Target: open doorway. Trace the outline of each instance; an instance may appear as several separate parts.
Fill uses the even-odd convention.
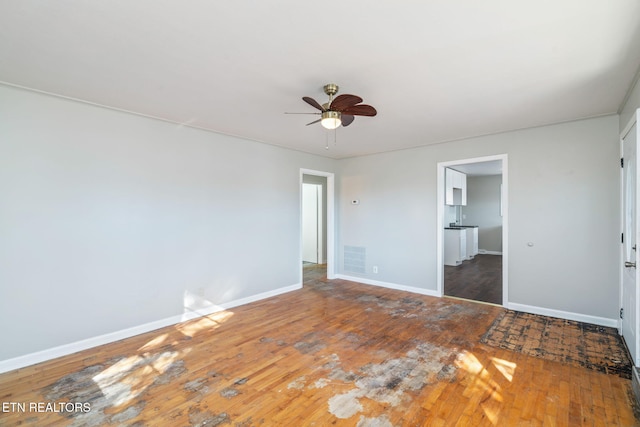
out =
[[[301,198],[301,215],[300,219],[301,227],[301,284],[326,278],[333,278],[333,195],[333,174],[318,171],[306,170],[301,170],[300,190]]]
[[[508,305],[506,265],[507,256],[506,245],[507,217],[506,188],[507,184],[506,155],[439,163],[439,188],[441,188],[438,206],[438,260],[440,268],[439,281],[439,290],[442,295],[500,305]]]

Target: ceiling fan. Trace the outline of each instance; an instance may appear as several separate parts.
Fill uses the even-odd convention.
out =
[[[307,103],[320,111],[320,113],[296,113],[299,114],[320,114],[321,118],[307,124],[306,126],[320,122],[322,126],[328,129],[335,129],[342,125],[345,127],[350,125],[354,120],[356,116],[375,116],[377,113],[376,109],[370,105],[362,104],[363,100],[361,97],[349,94],[344,94],[333,97],[338,93],[339,87],[335,84],[328,84],[323,87],[324,93],[329,96],[329,101],[323,104],[319,103],[311,97],[304,96],[302,99]]]

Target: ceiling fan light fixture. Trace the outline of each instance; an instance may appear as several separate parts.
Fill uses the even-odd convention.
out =
[[[341,113],[337,111],[323,111],[322,114],[321,124],[324,128],[329,129],[335,129],[341,125]]]

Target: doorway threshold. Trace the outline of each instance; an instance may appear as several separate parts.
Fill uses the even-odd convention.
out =
[[[443,298],[448,298],[457,300],[464,301],[481,304],[488,305],[496,307],[503,307],[502,305],[494,303],[477,300],[453,296],[445,295],[443,295]]]

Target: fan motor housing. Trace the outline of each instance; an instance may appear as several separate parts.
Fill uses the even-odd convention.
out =
[[[321,114],[322,119],[335,119],[340,120],[341,118],[341,113],[337,111],[331,111],[330,110],[322,112],[322,116]]]

